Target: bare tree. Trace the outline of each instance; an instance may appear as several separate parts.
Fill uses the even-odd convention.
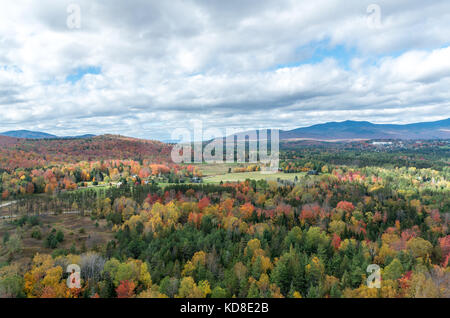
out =
[[[81,266],[81,277],[86,281],[91,281],[95,282],[99,281],[106,261],[103,257],[98,254],[93,252],[90,252],[85,254],[81,255],[80,268]]]

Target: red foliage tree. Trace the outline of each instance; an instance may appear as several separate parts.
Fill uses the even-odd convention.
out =
[[[439,244],[441,249],[444,262],[443,261],[443,265],[445,268],[448,264],[450,257],[450,235],[446,235],[448,236],[439,239]]]
[[[353,212],[355,208],[353,204],[350,202],[344,201],[340,201],[337,205],[337,209],[341,209],[348,213],[349,213]]]
[[[198,207],[200,210],[201,211],[205,208],[209,206],[210,202],[209,198],[207,197],[203,197],[198,203]]]
[[[134,282],[133,281],[125,280],[120,283],[120,284],[116,289],[117,297],[120,298],[132,298],[135,296],[134,291],[135,287],[136,287]]]
[[[333,235],[332,244],[333,246],[336,250],[339,249],[341,243],[341,239],[338,235],[334,233]]]

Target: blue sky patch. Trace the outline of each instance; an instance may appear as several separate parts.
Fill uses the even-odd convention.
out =
[[[73,84],[77,82],[83,78],[86,74],[92,74],[97,75],[101,73],[101,68],[96,66],[90,66],[88,67],[82,67],[75,69],[74,73],[71,74],[66,77],[66,81],[70,82]]]
[[[315,64],[319,63],[328,58],[332,58],[336,60],[340,66],[345,69],[349,68],[350,61],[358,55],[356,48],[350,48],[344,45],[332,45],[329,40],[321,40],[323,41],[313,42],[307,45],[296,48],[296,56],[299,58],[295,61],[277,65],[275,69],[285,68],[286,67],[297,67],[302,65],[311,64]]]

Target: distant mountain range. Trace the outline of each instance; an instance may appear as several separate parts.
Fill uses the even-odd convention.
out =
[[[450,118],[441,121],[417,123],[404,125],[382,124],[375,124],[364,121],[354,121],[332,122],[286,131],[280,131],[280,140],[299,140],[303,139],[324,140],[344,140],[367,139],[450,139]]]
[[[280,140],[288,141],[305,140],[330,141],[339,141],[369,139],[432,139],[450,139],[450,118],[440,121],[419,123],[402,125],[386,124],[375,124],[365,121],[356,121],[330,122],[287,131],[280,130]],[[23,130],[17,130],[0,133],[0,136],[5,136],[17,138],[34,139],[77,139],[95,137],[95,135],[91,134],[76,136],[66,136],[62,137],[42,132]],[[243,135],[247,133],[239,133],[236,135]],[[168,141],[169,144],[176,141]]]
[[[32,131],[26,130],[16,130],[14,131],[9,131],[1,133],[0,134],[0,135],[5,136],[17,138],[32,139],[73,139],[88,138],[93,137],[96,135],[89,134],[77,136],[58,136],[50,134],[43,132]]]
[[[324,141],[331,142],[365,140],[382,139],[405,140],[413,140],[450,139],[450,118],[440,121],[419,123],[402,125],[386,124],[375,124],[365,121],[356,121],[330,122],[296,129],[287,131],[279,130],[279,136],[281,141],[289,142],[290,141]],[[235,136],[240,136],[241,138],[245,135],[249,135],[252,131],[248,131],[235,134]]]

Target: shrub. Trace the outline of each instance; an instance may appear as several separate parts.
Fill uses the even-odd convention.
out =
[[[40,240],[42,239],[42,234],[39,228],[36,228],[32,231],[31,236],[31,237],[35,239]]]
[[[60,230],[56,233],[55,237],[59,244],[60,243],[64,241],[64,233]]]
[[[54,233],[50,233],[46,239],[45,244],[45,246],[49,248],[54,249],[56,248],[58,244],[58,240],[56,239],[56,235]]]

